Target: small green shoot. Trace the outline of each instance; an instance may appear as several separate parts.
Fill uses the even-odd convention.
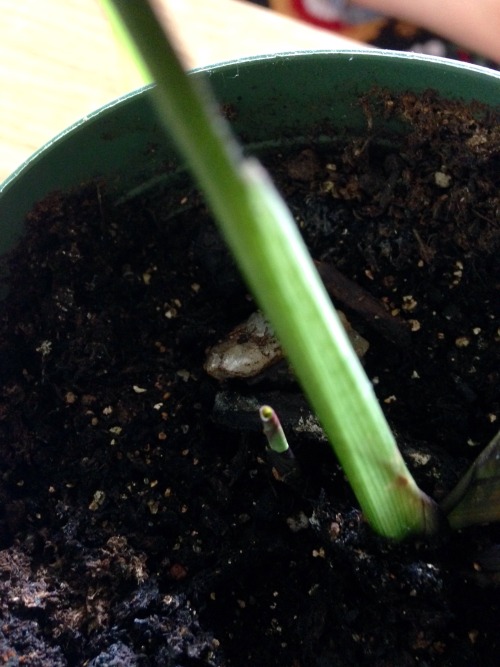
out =
[[[269,447],[268,452],[268,457],[272,467],[274,477],[280,481],[296,487],[300,487],[300,471],[294,455],[289,445],[280,421],[274,409],[266,404],[259,409],[259,413],[264,433],[267,439]]]
[[[275,452],[280,454],[289,451],[289,446],[284,432],[276,412],[269,406],[266,405],[260,408],[259,413],[263,427],[263,431],[268,441],[269,447]]]

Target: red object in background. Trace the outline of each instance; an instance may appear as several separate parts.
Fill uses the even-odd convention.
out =
[[[315,13],[312,11],[312,7],[308,2],[308,0],[290,0],[290,7],[297,16],[303,20],[323,28],[329,29],[335,31],[341,31],[349,25],[342,21],[338,18],[334,18],[335,14],[333,6],[330,11],[331,12],[326,11],[322,13]]]

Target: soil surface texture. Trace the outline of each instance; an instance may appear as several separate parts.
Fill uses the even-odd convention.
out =
[[[256,310],[194,187],[185,179],[172,194],[159,189],[119,204],[106,182],[92,182],[71,193],[54,193],[31,211],[22,243],[7,257],[9,294],[0,305],[0,665],[40,667],[238,667],[276,665],[280,667],[369,667],[494,666],[500,664],[500,526],[479,526],[395,545],[375,535],[363,519],[345,477],[283,361],[252,378],[212,378],[204,369],[207,351]],[[420,97],[379,94],[363,101],[369,122],[366,135],[262,156],[286,198],[334,300],[369,347],[362,360],[411,470],[424,491],[440,502],[499,428],[498,300],[500,123],[478,107],[443,102],[431,92]],[[260,403],[270,403],[281,416],[301,471],[293,485],[273,476],[256,410]],[[376,115],[408,123],[408,132],[397,147],[377,128]],[[370,294],[382,317],[360,307],[359,290]]]

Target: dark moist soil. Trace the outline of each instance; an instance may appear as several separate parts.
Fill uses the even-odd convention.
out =
[[[435,539],[392,544],[374,535],[365,522],[329,446],[311,429],[305,404],[293,382],[276,373],[247,382],[229,379],[221,384],[203,372],[206,351],[255,309],[192,186],[181,183],[173,198],[160,191],[118,206],[104,183],[92,183],[68,195],[53,194],[29,215],[25,239],[10,257],[10,294],[1,307],[0,501],[0,664],[40,666],[260,666],[301,667],[465,665],[500,665],[498,526],[472,528]],[[421,98],[380,95],[367,111],[368,118],[381,111],[411,121],[413,128],[398,152],[374,126],[365,136],[318,150],[305,147],[264,158],[299,222],[314,258],[335,268],[372,294],[400,327],[400,335],[387,335],[342,295],[344,312],[371,346],[363,361],[412,471],[425,491],[440,501],[499,426],[498,328],[499,176],[499,118],[438,100],[431,92]],[[270,400],[286,422],[303,477],[292,487],[272,477],[256,412],[240,410],[244,398],[252,404]]]

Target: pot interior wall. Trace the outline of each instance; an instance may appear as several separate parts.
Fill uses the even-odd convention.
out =
[[[255,153],[276,145],[299,143],[325,121],[339,133],[356,131],[366,127],[366,118],[356,99],[374,86],[389,87],[394,91],[436,89],[444,96],[475,100],[492,105],[497,104],[500,75],[480,68],[413,55],[363,51],[359,52],[287,54],[222,64],[195,72],[193,76],[200,78],[207,76],[220,104],[249,152]],[[147,87],[111,104],[81,121],[48,144],[16,172],[0,189],[0,254],[9,249],[22,232],[24,217],[36,202],[52,191],[66,189],[96,177],[106,178],[108,191],[111,185],[120,194],[133,193],[175,176],[178,166],[171,146],[162,136],[151,102],[152,90]]]

